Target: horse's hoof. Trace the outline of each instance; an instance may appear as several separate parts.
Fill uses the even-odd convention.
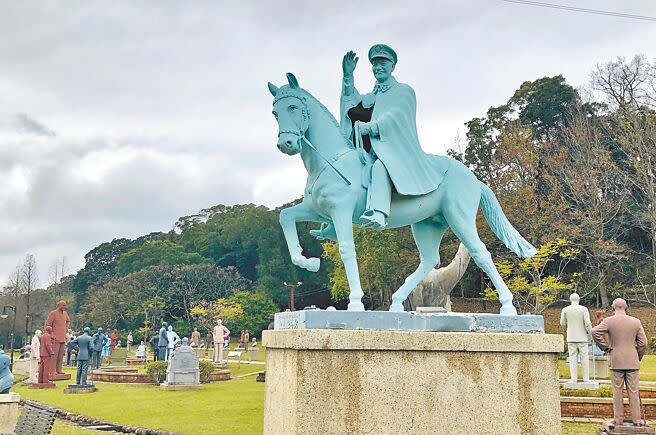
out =
[[[320,266],[320,258],[310,258],[306,260],[306,263],[304,267],[305,269],[311,272],[316,272],[319,270]]]
[[[347,310],[350,311],[365,311],[365,308],[362,302],[356,301],[358,302],[350,302],[348,305]]]
[[[501,306],[500,313],[502,315],[514,316],[518,315],[516,308],[511,304],[513,303],[509,303]]]
[[[399,303],[392,303],[390,306],[389,311],[392,312],[404,312],[404,309],[403,304]]]

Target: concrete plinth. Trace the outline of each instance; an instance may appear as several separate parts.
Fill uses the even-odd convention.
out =
[[[306,329],[263,331],[263,343],[266,347],[267,378],[266,382],[264,434],[355,434],[360,433],[383,434],[533,434],[548,435],[561,433],[557,357],[563,350],[562,335],[504,333],[438,332]]]
[[[57,385],[53,382],[49,382],[47,383],[33,383],[27,388],[34,389],[42,389],[55,388],[56,386]]]
[[[160,390],[167,391],[180,391],[197,390],[203,388],[201,384],[174,384],[160,383]]]
[[[58,373],[54,374],[50,374],[50,376],[49,377],[51,381],[68,380],[72,379],[71,378],[71,374],[63,373]]]
[[[564,383],[563,387],[567,389],[584,390],[595,390],[599,388],[599,382],[593,381],[583,382],[585,381],[582,381],[578,382],[568,382]]]
[[[69,384],[69,386],[62,391],[66,394],[83,394],[92,393],[97,391],[97,388],[93,385],[90,384],[86,385]]]
[[[10,392],[7,394],[0,394],[0,433],[13,433],[17,422],[20,397],[18,393]]]

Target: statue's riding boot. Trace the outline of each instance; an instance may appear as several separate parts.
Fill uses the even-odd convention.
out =
[[[359,219],[361,225],[366,228],[379,229],[384,229],[387,225],[387,217],[389,216],[391,204],[392,183],[387,170],[382,161],[376,160],[372,168],[371,182],[368,190],[366,210]]]
[[[321,241],[328,240],[337,241],[337,235],[333,223],[328,223],[322,222],[319,230],[310,230],[310,234],[316,238]]]

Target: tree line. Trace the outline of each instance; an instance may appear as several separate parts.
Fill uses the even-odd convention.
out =
[[[448,154],[466,164],[480,179],[492,188],[513,225],[539,249],[535,259],[518,260],[493,235],[481,217],[478,229],[524,312],[540,312],[576,289],[587,303],[607,307],[616,295],[656,306],[656,92],[656,64],[640,55],[628,60],[621,58],[594,67],[588,86],[576,89],[560,75],[524,82],[508,100],[466,123],[465,136],[455,140]],[[303,282],[296,295],[296,307],[333,305],[343,309],[348,289],[335,243],[320,243],[308,234],[317,224],[298,224],[305,257],[323,256],[326,261],[316,275],[292,266],[278,219],[279,211],[290,203],[273,210],[252,204],[218,205],[178,219],[172,231],[152,233],[135,239],[120,238],[100,244],[85,255],[85,266],[74,275],[63,276],[64,259],[51,285],[38,291],[26,261],[4,288],[3,301],[12,300],[21,307],[19,315],[32,314],[34,321],[48,311],[35,311],[35,294],[48,301],[67,294],[77,319],[86,324],[128,330],[153,330],[162,319],[169,321],[183,334],[208,323],[213,315],[227,316],[242,329],[260,332],[274,311],[287,309],[291,303],[283,281]],[[408,228],[378,232],[355,228],[355,239],[367,309],[387,309],[392,294],[418,264],[418,255]],[[494,299],[494,291],[480,270],[471,264],[455,291],[457,296]],[[448,263],[458,248],[458,242],[449,231],[442,242],[442,263]]]

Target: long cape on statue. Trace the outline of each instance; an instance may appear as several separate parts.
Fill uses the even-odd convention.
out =
[[[370,137],[373,150],[379,159],[383,162],[398,193],[404,195],[421,195],[434,191],[440,184],[448,167],[448,159],[437,159],[423,151],[419,142],[416,125],[416,98],[414,90],[408,85],[396,82],[391,76],[387,81],[392,81],[384,92],[371,93],[361,96],[353,86],[351,95],[345,96],[343,91],[340,106],[340,127],[345,137],[352,137],[352,124],[347,114],[348,110],[362,102],[364,107],[370,107],[375,103],[371,121],[378,125],[379,137]]]

